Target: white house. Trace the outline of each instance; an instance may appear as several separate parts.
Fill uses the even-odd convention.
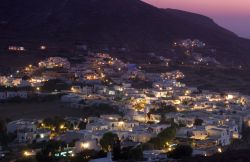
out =
[[[171,127],[171,125],[167,124],[151,124],[148,129],[151,131],[153,132],[151,133],[158,134],[164,130],[165,129]]]
[[[30,130],[30,131],[34,132],[37,128],[36,122],[33,120],[27,120],[22,119],[14,121],[8,123],[7,126],[7,132],[9,133],[13,133],[19,130],[26,129]]]
[[[20,143],[31,143],[34,139],[34,131],[33,131],[29,129],[20,129],[22,130],[18,130],[17,133],[17,141]]]
[[[191,137],[190,138],[198,140],[203,140],[207,138],[208,137],[208,133],[205,129],[205,128],[201,126],[202,127],[193,128],[195,129],[191,130],[191,135],[190,133]]]
[[[134,132],[130,132],[128,138],[133,141],[136,142],[146,143],[147,142],[153,137],[155,136],[153,134],[146,131],[132,131]]]
[[[208,133],[208,137],[211,139],[217,140],[216,141],[218,146],[219,145],[225,146],[230,144],[231,137],[229,129],[220,127],[212,126],[206,126],[206,129]]]

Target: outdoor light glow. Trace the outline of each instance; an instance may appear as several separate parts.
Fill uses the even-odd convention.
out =
[[[45,136],[46,135],[42,134],[39,136],[43,139]]]
[[[60,129],[64,129],[65,127],[63,123],[61,126],[60,124]]]
[[[24,151],[23,154],[25,157],[33,156],[34,154],[34,152],[32,151]]]
[[[222,149],[220,148],[218,148],[218,152],[221,153],[222,153]]]
[[[235,96],[228,94],[230,95],[227,95],[226,99],[228,100],[232,100],[234,97]]]
[[[82,142],[81,147],[85,149],[89,148],[90,144],[88,143],[83,143]]]

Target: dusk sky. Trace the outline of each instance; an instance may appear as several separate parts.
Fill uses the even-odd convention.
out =
[[[202,14],[210,17],[214,19],[215,22],[224,27],[230,30],[243,37],[245,37],[250,38],[250,0],[144,0],[144,1],[154,5],[161,8],[170,8],[184,10]]]

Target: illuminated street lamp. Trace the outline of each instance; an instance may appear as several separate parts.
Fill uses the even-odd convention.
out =
[[[40,50],[46,50],[48,48],[46,46],[42,45],[41,47],[40,45]]]
[[[33,151],[24,151],[23,154],[24,157],[28,157],[36,155],[35,154],[35,152]]]
[[[221,153],[222,153],[222,149],[220,148],[218,148],[218,152]]]
[[[64,124],[61,124],[60,127],[60,129],[64,129],[65,128]]]

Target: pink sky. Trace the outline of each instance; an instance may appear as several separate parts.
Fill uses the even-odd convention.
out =
[[[227,29],[231,30],[241,36],[250,38],[250,0],[143,0],[146,2],[154,5],[161,8],[171,8],[189,11],[202,14],[210,17],[214,19],[215,21],[216,22],[222,26],[227,28]]]

